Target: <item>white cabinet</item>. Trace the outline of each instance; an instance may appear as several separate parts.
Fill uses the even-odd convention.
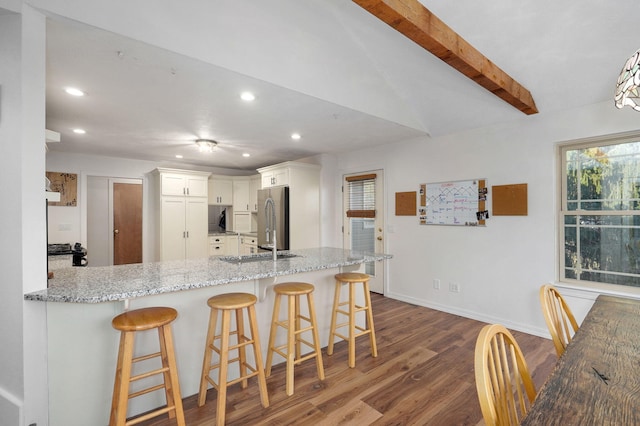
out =
[[[226,255],[226,236],[209,236],[209,256],[220,255]]]
[[[239,236],[237,235],[228,235],[226,238],[226,247],[225,252],[227,256],[238,256],[239,254]]]
[[[289,185],[289,229],[290,249],[299,249],[316,247],[320,246],[320,166],[308,163],[292,162],[287,162],[258,169],[262,177],[262,187]]]
[[[250,183],[249,178],[245,177],[238,177],[233,179],[233,206],[234,212],[246,211],[250,211],[250,206],[249,193]]]
[[[231,178],[223,176],[212,176],[209,178],[208,193],[208,203],[211,205],[232,205],[233,201],[233,181]]]
[[[257,245],[257,237],[241,236],[240,239],[240,251],[241,255],[247,255],[254,254],[258,252]]]
[[[159,169],[156,170],[160,177],[160,187],[161,195],[178,196],[183,196],[206,197],[208,189],[208,173],[184,171],[173,169]]]
[[[246,211],[242,212],[236,212],[234,209],[233,218],[233,232],[251,232],[251,213]]]
[[[270,169],[270,167],[263,168],[258,170],[261,174],[261,178],[262,188],[266,188],[274,186],[289,185],[289,167],[278,167],[270,166],[274,169]]]
[[[250,178],[249,185],[249,204],[251,212],[257,212],[258,208],[257,203],[257,193],[259,189],[261,189],[261,175],[255,175]]]
[[[156,207],[155,211],[158,217],[156,223],[158,242],[156,248],[157,260],[177,260],[191,258],[208,257],[207,235],[208,223],[207,186],[209,173],[158,168],[154,171],[157,176],[158,187]]]

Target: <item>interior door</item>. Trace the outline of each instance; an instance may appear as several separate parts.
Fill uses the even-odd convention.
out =
[[[382,169],[346,175],[343,178],[343,192],[344,196],[343,205],[343,244],[346,249],[380,253],[384,252],[384,182]],[[384,261],[364,263],[365,272],[371,276],[369,283],[371,292],[384,294],[385,265]]]
[[[112,187],[113,199],[113,265],[137,263],[142,263],[142,185],[139,183],[128,183],[114,182]]]

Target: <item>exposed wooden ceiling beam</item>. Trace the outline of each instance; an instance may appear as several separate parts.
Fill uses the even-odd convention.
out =
[[[534,114],[538,112],[536,105],[530,92],[471,45],[425,7],[417,0],[352,0],[357,4],[442,60],[460,72],[497,96],[526,114]]]

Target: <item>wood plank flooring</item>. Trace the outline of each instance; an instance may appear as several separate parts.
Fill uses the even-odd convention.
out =
[[[323,358],[326,378],[323,382],[318,379],[314,360],[307,361],[295,369],[295,393],[290,398],[285,395],[285,373],[284,364],[275,365],[267,381],[270,403],[268,409],[261,408],[256,379],[251,379],[248,388],[243,390],[239,384],[228,387],[226,425],[470,425],[483,424],[475,386],[473,361],[476,338],[484,323],[391,299],[372,293],[372,300],[378,347],[378,358],[371,358],[368,336],[357,339],[356,368],[350,369],[347,364],[347,347],[345,342],[336,343],[333,356],[327,356],[323,348]],[[518,332],[513,333],[524,353],[537,389],[541,387],[557,361],[552,341]],[[216,391],[210,388],[205,406],[197,407],[197,395],[186,397],[184,401],[186,424],[195,426],[215,424]],[[150,426],[162,426],[176,424],[165,416],[140,424]]]

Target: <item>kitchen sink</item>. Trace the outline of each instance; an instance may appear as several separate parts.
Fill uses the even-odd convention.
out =
[[[219,259],[222,261],[235,264],[249,263],[253,262],[266,261],[273,260],[273,253],[261,253],[257,254],[242,256],[221,256]],[[290,253],[277,253],[277,260],[287,259],[291,258],[298,257],[298,255]]]

